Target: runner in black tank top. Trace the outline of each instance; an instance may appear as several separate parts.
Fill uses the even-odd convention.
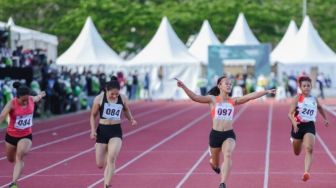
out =
[[[110,82],[107,83],[105,91],[98,95],[94,100],[93,106],[91,112],[90,119],[91,131],[90,138],[96,140],[96,163],[99,169],[105,167],[104,180],[104,187],[111,187],[110,183],[115,170],[115,162],[121,148],[122,142],[121,116],[123,114],[131,123],[134,127],[137,123],[134,119],[128,106],[128,102],[127,98],[119,93],[120,89],[120,85],[116,77],[112,77]],[[96,119],[99,114],[99,124],[97,128],[96,124]]]

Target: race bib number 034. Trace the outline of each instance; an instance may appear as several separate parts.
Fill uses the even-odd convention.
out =
[[[33,114],[31,114],[29,115],[17,116],[16,119],[14,127],[18,129],[23,129],[30,128],[33,124]]]

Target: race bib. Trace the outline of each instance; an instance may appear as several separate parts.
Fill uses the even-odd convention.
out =
[[[310,100],[307,98],[304,102],[299,105],[299,115],[303,121],[314,121],[316,120],[317,110],[317,105],[315,100],[311,100],[309,97]]]
[[[103,117],[110,120],[118,120],[122,119],[119,117],[121,117],[121,113],[123,106],[119,104],[116,104],[104,103],[104,110],[102,116]]]
[[[300,115],[301,116],[303,120],[308,121],[315,121],[317,108],[315,106],[305,105],[305,106],[301,108]]]
[[[233,106],[228,103],[220,103],[222,104],[217,104],[216,107],[216,112],[215,119],[226,120],[232,120],[233,118],[234,109]]]
[[[33,114],[28,115],[16,116],[16,120],[14,126],[15,128],[19,129],[23,129],[30,128],[33,124]]]

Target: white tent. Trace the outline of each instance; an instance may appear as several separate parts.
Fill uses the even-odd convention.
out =
[[[209,20],[205,20],[197,37],[190,47],[189,50],[189,52],[201,61],[203,65],[207,65],[208,63],[208,46],[211,45],[218,45],[221,43],[220,42],[214,33],[208,21]]]
[[[286,49],[287,55],[278,60],[278,72],[280,76],[284,71],[288,74],[295,73],[305,72],[309,74],[313,72],[323,72],[327,76],[331,76],[332,80],[336,80],[336,55],[324,42],[320,37],[318,33],[313,26],[308,16],[306,16],[302,24],[293,41],[289,43]]]
[[[12,50],[15,50],[17,46],[23,46],[23,49],[37,49],[37,48],[41,49],[46,50],[46,53],[49,60],[55,60],[57,56],[57,52],[58,40],[56,36],[54,35],[44,33],[34,30],[19,26],[15,25],[15,24],[12,18],[9,18],[8,23],[0,22],[0,28],[8,28],[10,29],[10,33],[11,45]]]
[[[89,67],[94,70],[101,68],[107,71],[118,69],[122,66],[124,61],[105,43],[96,29],[90,16],[86,20],[85,24],[79,35],[72,45],[57,59],[56,64],[59,65],[72,67],[76,66],[81,67]]]
[[[146,72],[150,72],[150,93],[152,94],[152,98],[159,99],[169,99],[173,98],[177,99],[186,98],[188,97],[178,88],[174,79],[175,77],[181,80],[192,90],[196,90],[196,84],[200,68],[200,61],[190,54],[187,48],[181,40],[177,36],[166,17],[164,17],[157,31],[151,40],[143,50],[127,63],[128,67],[142,76]]]
[[[298,31],[297,25],[296,25],[295,21],[291,20],[286,32],[283,37],[278,44],[274,49],[270,55],[271,63],[273,63],[273,64],[283,57],[287,56],[288,54],[287,48],[289,47],[290,43],[294,40],[296,35]]]
[[[256,38],[248,25],[243,13],[240,13],[238,18],[232,31],[224,43],[226,45],[258,45],[259,43],[259,42]]]

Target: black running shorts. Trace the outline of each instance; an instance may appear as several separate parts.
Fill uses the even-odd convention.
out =
[[[236,140],[236,136],[233,130],[223,131],[217,131],[212,129],[212,131],[210,133],[209,139],[209,143],[210,147],[214,148],[218,148],[222,147],[223,142],[227,139],[230,138]]]
[[[28,136],[19,137],[15,137],[11,136],[7,133],[6,132],[5,140],[6,142],[14,146],[17,146],[18,142],[22,139],[27,138],[31,140],[32,142],[32,134],[26,135]]]
[[[119,124],[111,125],[107,125],[99,124],[97,130],[96,129],[97,136],[96,143],[99,143],[108,144],[109,140],[112,138],[117,137],[121,139],[122,139],[122,132],[121,125]]]
[[[298,132],[294,133],[294,129],[292,125],[291,128],[292,126],[291,133],[291,137],[295,139],[299,139],[302,140],[305,134],[308,133],[312,133],[314,136],[316,132],[315,127],[315,125],[313,121],[309,121],[311,122],[307,122],[298,124]]]

